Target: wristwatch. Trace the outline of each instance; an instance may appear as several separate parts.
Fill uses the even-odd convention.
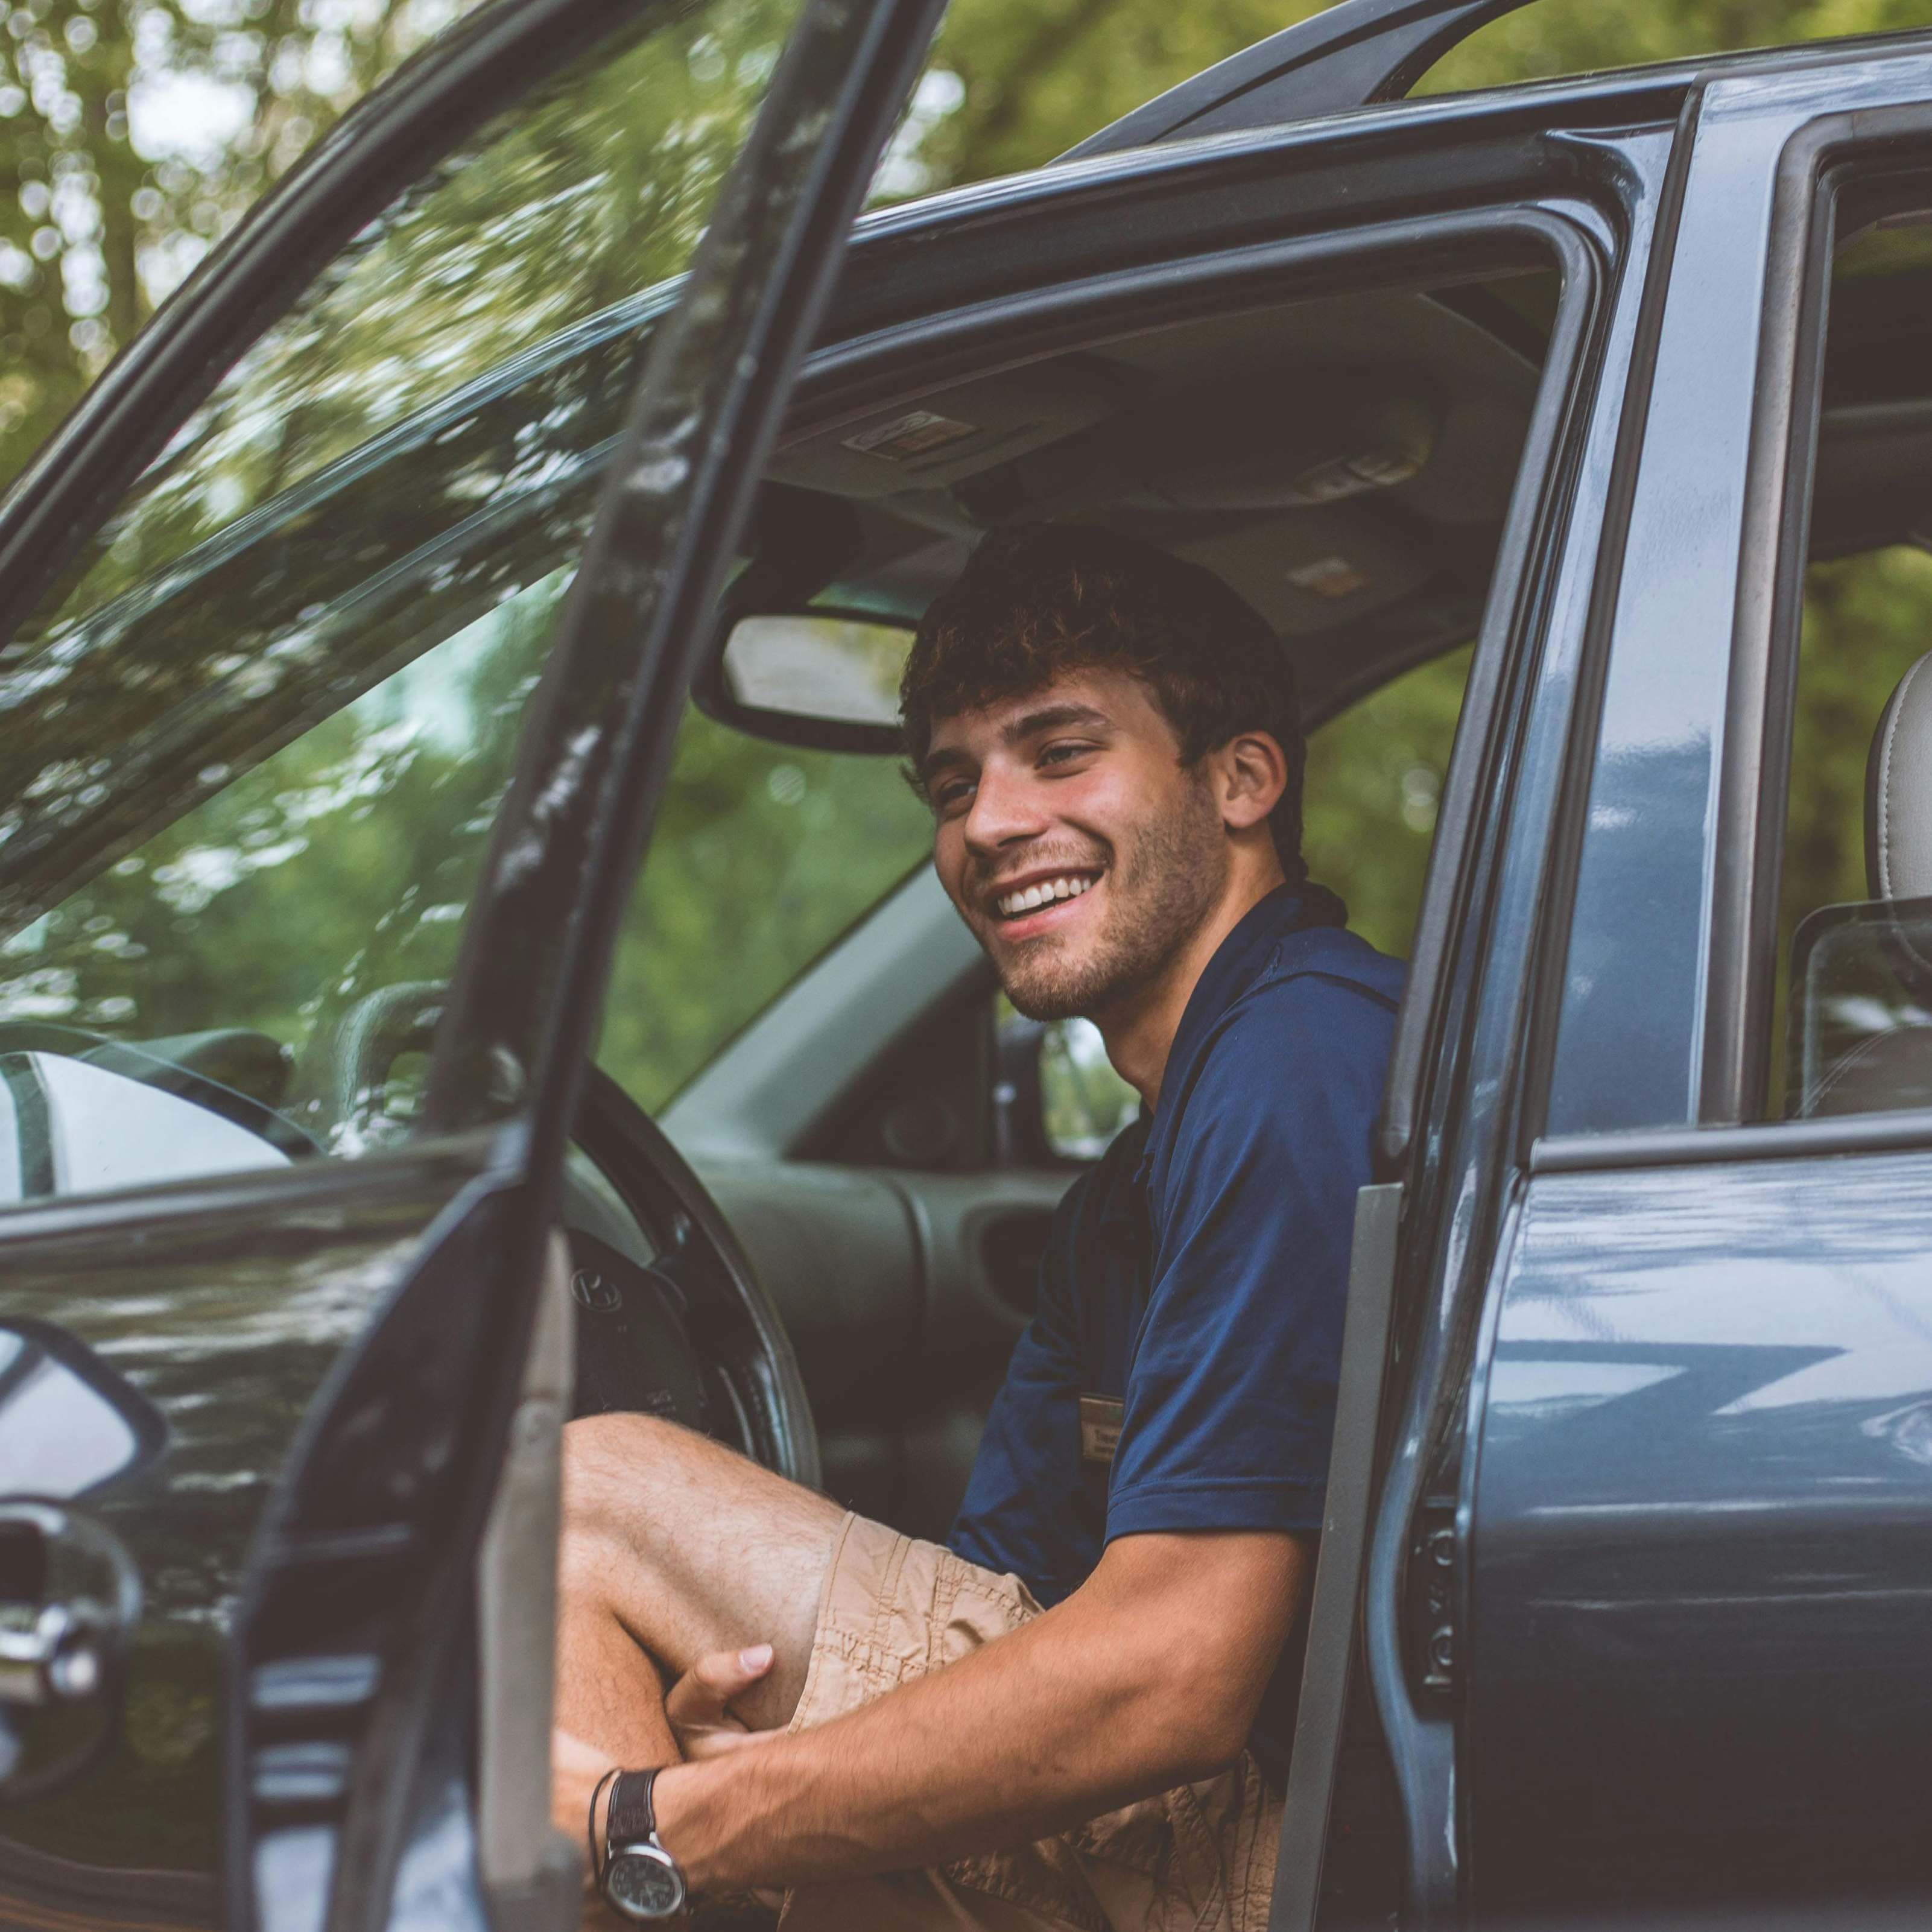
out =
[[[619,1914],[637,1922],[654,1924],[675,1918],[687,1908],[688,1890],[682,1870],[657,1836],[652,1796],[657,1769],[620,1772],[614,1782],[606,1816],[606,1852],[598,1884],[604,1900]]]

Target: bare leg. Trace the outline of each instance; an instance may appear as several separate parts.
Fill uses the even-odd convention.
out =
[[[564,1521],[560,1555],[556,1723],[626,1765],[662,1764],[678,1756],[662,1712],[664,1688],[701,1655],[768,1641],[776,1658],[768,1675],[734,1708],[752,1729],[779,1729],[790,1720],[803,1688],[820,1591],[844,1514],[838,1506],[695,1434],[654,1418],[614,1414],[578,1420],[564,1431]]]

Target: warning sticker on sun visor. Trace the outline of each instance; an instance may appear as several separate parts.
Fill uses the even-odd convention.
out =
[[[842,447],[895,462],[902,462],[978,434],[977,427],[927,411],[912,411],[841,440]]]

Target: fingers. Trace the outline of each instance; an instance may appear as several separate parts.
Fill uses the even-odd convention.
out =
[[[728,1712],[730,1701],[755,1684],[771,1667],[774,1654],[770,1644],[759,1644],[736,1651],[713,1652],[700,1658],[672,1687],[665,1700],[665,1714],[678,1730],[712,1727],[726,1722],[742,1730]]]
[[[726,1726],[680,1732],[680,1740],[686,1762],[696,1762],[764,1746],[784,1736],[781,1731],[752,1731]]]

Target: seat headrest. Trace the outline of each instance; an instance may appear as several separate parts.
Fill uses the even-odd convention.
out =
[[[1865,842],[1869,896],[1877,901],[1932,898],[1932,652],[1917,660],[1900,680],[1880,717],[1868,758],[1866,790]]]

